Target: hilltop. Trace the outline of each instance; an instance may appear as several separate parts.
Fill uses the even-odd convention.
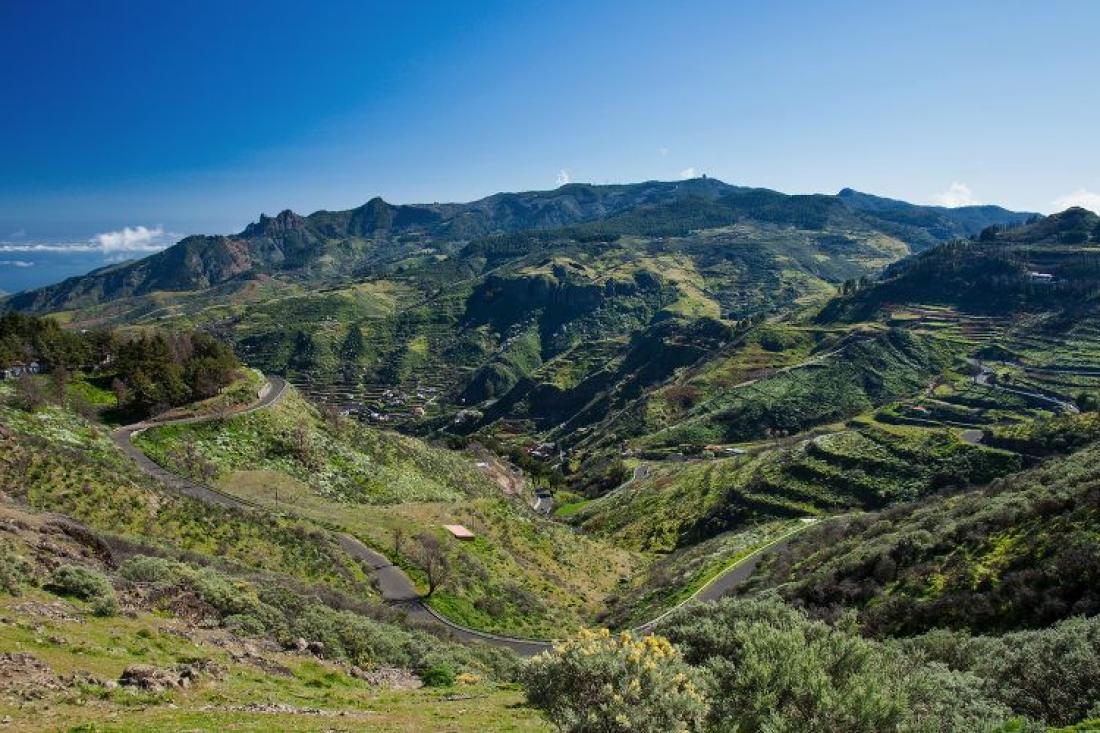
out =
[[[974,312],[1002,315],[1023,312],[1077,311],[1094,307],[1096,294],[1100,288],[1100,268],[1097,264],[1097,246],[1100,242],[1100,217],[1084,209],[1072,208],[1063,212],[1016,227],[988,227],[970,241],[944,244],[887,268],[879,282],[834,303],[821,314],[823,319],[856,319],[868,317],[887,306],[920,299],[924,302],[964,308]]]

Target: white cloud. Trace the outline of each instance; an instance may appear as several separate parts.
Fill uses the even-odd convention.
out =
[[[952,182],[948,189],[942,193],[934,195],[934,200],[942,206],[950,207],[971,206],[979,203],[974,197],[972,191],[969,186],[964,183],[958,182]]]
[[[1091,210],[1096,213],[1100,214],[1100,193],[1089,191],[1082,188],[1071,193],[1060,197],[1052,202],[1055,211],[1060,212],[1068,208],[1076,206]]]
[[[669,149],[666,147],[661,147],[657,149],[662,158],[663,157],[667,157],[669,153]]]
[[[128,227],[118,230],[96,234],[91,241],[99,246],[103,252],[113,252],[124,251],[129,252],[154,251],[164,248],[168,243],[163,241],[165,234],[164,228],[159,226],[152,229],[140,225],[135,227]]]
[[[697,173],[695,167],[688,167],[680,172],[678,176],[682,179],[689,179],[697,177]]]
[[[569,171],[563,168],[559,170],[556,179],[558,187],[571,183],[571,175]]]
[[[51,242],[45,243],[23,242],[0,242],[0,253],[27,252],[101,252],[106,254],[121,253],[144,253],[158,251],[168,246],[181,236],[175,233],[167,232],[160,226],[151,228],[140,226],[126,227],[114,231],[98,233],[85,242]]]
[[[73,251],[84,252],[97,251],[98,247],[88,243],[19,243],[5,242],[0,244],[0,253],[31,252],[60,252]]]
[[[21,268],[25,268],[34,266],[34,262],[22,260],[0,260],[0,266]]]

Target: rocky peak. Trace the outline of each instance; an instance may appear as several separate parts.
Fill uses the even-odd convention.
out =
[[[352,211],[348,227],[348,233],[353,236],[359,236],[368,235],[380,230],[388,229],[392,226],[395,215],[394,207],[387,203],[380,197],[374,197],[360,207]]]
[[[247,237],[269,236],[283,233],[293,230],[301,229],[304,225],[304,218],[289,209],[285,209],[274,217],[270,217],[265,214],[261,214],[258,221],[248,225],[242,233],[242,236]]]

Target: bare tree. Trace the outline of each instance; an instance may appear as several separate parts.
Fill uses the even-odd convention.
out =
[[[302,463],[307,466],[312,466],[314,458],[312,444],[308,427],[303,423],[298,423],[292,428],[290,436],[291,447],[295,457]]]
[[[69,370],[63,363],[57,363],[51,371],[51,379],[55,401],[60,405],[64,405],[66,401],[66,389],[71,377]]]
[[[393,533],[394,551],[396,558],[400,558],[402,554],[404,542],[406,538],[406,533],[403,527],[396,527]]]
[[[126,384],[120,379],[116,377],[112,380],[111,389],[115,396],[117,407],[121,409],[127,404],[130,398],[130,391]]]
[[[3,459],[10,468],[6,488],[11,491],[21,493],[28,474],[33,464],[33,455],[31,451],[14,446],[12,450],[6,451],[7,457]],[[4,439],[0,435],[0,440]]]
[[[217,468],[215,464],[205,458],[199,450],[198,445],[192,437],[188,436],[184,440],[181,447],[173,453],[173,458],[181,467],[184,472],[191,478],[200,482],[210,482],[217,474]]]
[[[429,532],[424,532],[417,536],[418,544],[415,553],[416,563],[425,574],[428,585],[427,597],[431,597],[435,591],[449,582],[452,576],[453,568],[449,549],[440,538]]]
[[[27,412],[33,412],[46,404],[47,401],[35,379],[29,375],[23,374],[16,380],[15,389],[14,402],[18,407]]]
[[[322,415],[326,424],[332,433],[338,437],[342,437],[345,433],[348,427],[347,420],[342,414],[338,406],[329,404],[325,404],[322,408]]]

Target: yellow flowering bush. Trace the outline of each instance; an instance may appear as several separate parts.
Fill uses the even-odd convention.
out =
[[[628,633],[613,635],[604,628],[598,631],[584,630],[576,636],[528,662],[523,673],[528,702],[545,712],[549,719],[562,730],[577,733],[661,733],[701,730],[708,708],[697,671],[687,665],[677,650],[664,638],[657,636],[636,637]]]

